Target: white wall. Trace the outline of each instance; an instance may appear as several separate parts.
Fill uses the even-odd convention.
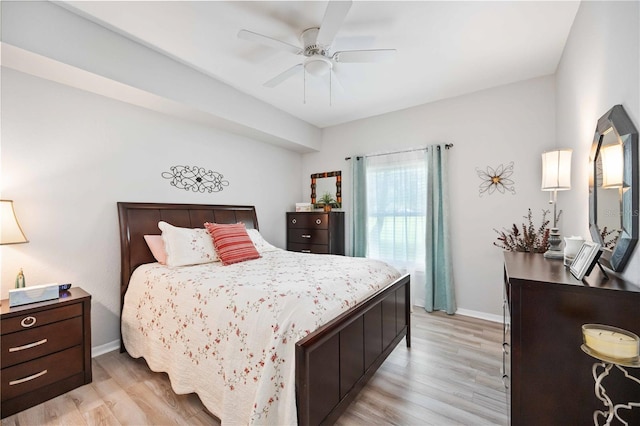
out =
[[[572,190],[566,193],[565,210],[567,214],[565,222],[565,233],[580,234],[589,240],[588,219],[589,156],[597,121],[603,114],[616,104],[622,104],[636,127],[640,130],[640,3],[636,1],[583,1],[580,6],[556,74],[557,139],[564,145],[573,148]],[[636,248],[622,276],[640,285],[640,249]]]
[[[492,245],[497,235],[493,229],[507,227],[514,223],[522,223],[529,207],[533,209],[536,225],[541,219],[541,210],[548,207],[546,194],[540,191],[541,167],[540,153],[555,146],[555,116],[554,79],[550,76],[508,85],[438,102],[324,129],[321,152],[303,155],[302,186],[309,198],[309,174],[342,169],[344,202],[347,213],[347,239],[349,245],[350,227],[351,186],[350,164],[344,157],[425,146],[436,143],[451,143],[455,144],[450,153],[450,167],[452,244],[454,259],[454,277],[458,306],[461,311],[472,311],[477,314],[502,315],[502,251]],[[514,161],[516,195],[496,193],[479,197],[478,187],[481,182],[476,173],[476,168],[494,167]],[[416,289],[416,304],[424,301],[424,289]]]
[[[189,108],[201,116],[206,116],[220,128],[302,152],[308,152],[317,148],[320,142],[321,131],[316,127],[179,62],[92,22],[52,2],[46,1],[0,1],[2,25],[2,42],[71,66],[90,74],[104,77],[144,92],[156,95]],[[57,77],[55,70],[41,69],[41,64],[35,63],[32,73],[38,76],[49,71],[53,80]],[[3,53],[3,65],[13,61]],[[105,88],[98,84],[96,91],[101,92]],[[85,80],[94,83],[99,80],[93,78]],[[81,88],[92,91],[91,86]]]
[[[2,298],[12,286],[18,269],[23,267],[28,285],[56,282],[70,282],[83,288],[93,295],[92,311],[93,347],[104,345],[119,338],[119,281],[120,261],[116,201],[171,202],[256,205],[260,228],[268,241],[284,248],[285,232],[285,213],[300,197],[301,155],[294,152],[175,118],[4,68],[1,77],[2,151],[1,163],[2,198],[13,199],[17,215],[30,243],[2,247]],[[193,193],[171,187],[160,175],[174,165],[195,165],[221,172],[231,184],[221,192],[210,194]]]

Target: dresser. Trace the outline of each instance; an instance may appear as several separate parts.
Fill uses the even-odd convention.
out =
[[[504,319],[503,370],[511,425],[593,425],[593,410],[605,410],[604,404],[595,397],[592,367],[597,360],[581,351],[583,324],[592,323],[614,326],[640,334],[640,287],[612,276],[606,281],[597,266],[582,283],[572,276],[561,260],[546,259],[540,254],[504,252]],[[614,402],[640,401],[640,386],[622,375],[619,371],[612,370],[612,374],[604,382],[608,394]],[[640,424],[640,409],[636,408],[626,413],[629,424]],[[628,368],[631,374],[640,378],[640,369]]]
[[[91,296],[80,288],[72,288],[66,291],[60,291],[60,299],[9,308],[9,299],[2,300],[0,322],[1,378],[1,418],[6,417],[55,397],[92,381],[91,356]]]
[[[287,224],[287,250],[301,252],[323,254],[330,254],[345,255],[344,212],[332,212],[286,212]]]

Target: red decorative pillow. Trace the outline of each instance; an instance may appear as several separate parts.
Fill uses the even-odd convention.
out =
[[[231,224],[217,224],[208,222],[203,224],[211,236],[217,253],[224,266],[236,263],[259,258],[260,255],[249,236],[243,223]]]

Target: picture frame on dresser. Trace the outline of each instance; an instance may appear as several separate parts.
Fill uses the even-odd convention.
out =
[[[582,245],[570,266],[570,272],[576,279],[581,280],[590,273],[597,262],[602,252],[600,244],[586,241]]]

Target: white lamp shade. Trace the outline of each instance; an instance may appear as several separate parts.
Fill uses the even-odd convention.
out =
[[[564,149],[562,150],[555,150],[542,153],[542,179],[541,190],[546,191],[552,191],[567,190],[571,189],[571,161],[572,149]]]
[[[19,224],[16,217],[13,206],[13,201],[9,200],[0,200],[0,245],[10,244],[25,243],[28,241]]]
[[[602,188],[619,188],[623,186],[623,145],[619,143],[616,144],[608,145],[601,147],[600,153],[602,164]]]

